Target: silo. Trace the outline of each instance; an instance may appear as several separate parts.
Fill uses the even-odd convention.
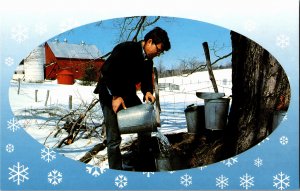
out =
[[[43,46],[38,46],[40,47],[35,48],[24,61],[24,67],[25,77],[25,81],[30,82],[40,82],[44,81],[44,73],[45,55],[45,50]]]

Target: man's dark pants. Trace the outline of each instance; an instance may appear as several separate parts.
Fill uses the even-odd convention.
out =
[[[99,96],[100,102],[102,109],[106,128],[107,146],[108,160],[110,169],[114,169],[121,170],[122,168],[122,158],[120,149],[121,139],[120,133],[118,127],[117,116],[114,112],[112,108],[112,95],[110,95],[107,88],[105,84],[101,84],[100,87]],[[138,136],[139,143],[139,147],[141,152],[149,152],[147,145],[148,142],[151,137],[151,133],[139,133]],[[130,107],[141,104],[143,103],[141,101],[136,94],[131,96],[127,96],[125,100],[124,100],[126,107]]]

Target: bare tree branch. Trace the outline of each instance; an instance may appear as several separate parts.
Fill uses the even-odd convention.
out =
[[[137,25],[136,33],[133,38],[132,41],[137,42],[137,37],[140,32],[143,25],[147,17],[146,16],[142,16],[139,21]]]
[[[84,113],[79,116],[75,122],[71,123],[72,125],[69,132],[68,136],[61,140],[62,141],[58,144],[57,148],[59,148],[64,144],[66,140],[69,141],[73,142],[76,137],[78,133],[75,132],[75,131],[77,127],[80,130],[82,127],[82,122],[83,122],[85,117],[86,117],[88,112],[100,101],[95,99],[90,103],[90,104]],[[75,133],[75,136],[74,134]]]
[[[160,18],[160,16],[157,16],[154,20],[150,22],[146,22],[146,26],[145,24],[144,28],[150,26],[151,26],[157,22]]]
[[[206,64],[202,64],[195,68],[190,72],[186,75],[184,76],[186,77],[194,73],[195,72],[203,70],[208,66]],[[219,55],[218,59],[211,63],[211,65],[213,65],[220,61],[221,60],[226,58],[232,55],[232,52],[229,53],[225,55],[220,57]]]
[[[131,38],[131,37],[134,32],[134,35],[131,40],[135,42],[138,40],[138,35],[142,33],[147,27],[151,26],[158,21],[161,17],[159,16],[155,17],[153,20],[149,21],[150,18],[146,16],[135,16],[131,17],[127,17],[121,20],[116,21],[122,23],[117,24],[120,30],[119,35],[119,40],[116,41],[119,42],[120,42],[124,40],[127,41]],[[110,55],[111,53],[111,51],[107,53],[100,57],[100,59],[104,59]],[[123,37],[126,35],[126,38]],[[125,34],[128,33],[127,35]]]
[[[211,63],[213,66],[215,64],[219,61],[228,57],[232,55],[232,52],[229,53],[223,56],[218,58],[218,59]]]

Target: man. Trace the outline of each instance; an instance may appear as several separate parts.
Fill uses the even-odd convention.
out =
[[[171,46],[169,40],[167,32],[159,27],[157,27],[146,34],[143,41],[135,42],[124,42],[117,45],[113,50],[111,54],[105,62],[101,70],[102,75],[101,76],[94,92],[99,94],[100,102],[102,109],[106,127],[107,145],[109,168],[122,170],[122,158],[120,150],[121,137],[118,127],[117,116],[116,114],[119,110],[138,105],[142,103],[136,93],[136,84],[141,82],[141,90],[144,96],[143,100],[147,102],[155,102],[155,98],[153,95],[153,86],[152,79],[153,63],[152,59],[157,56],[170,49]],[[143,139],[144,134],[138,134],[139,140]]]

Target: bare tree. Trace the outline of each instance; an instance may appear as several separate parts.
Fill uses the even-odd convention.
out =
[[[155,17],[139,16],[135,16],[131,17],[127,17],[120,19],[116,19],[114,25],[117,29],[119,32],[118,38],[116,39],[116,43],[119,43],[125,41],[132,41],[136,42],[138,39],[138,37],[142,37],[144,32],[149,26],[153,26],[161,17],[159,16]],[[100,57],[103,59],[109,56],[111,52],[109,52]],[[102,22],[98,22],[97,24],[96,22],[96,26],[101,26]]]
[[[206,66],[204,62],[200,62],[196,57],[191,58],[181,59],[180,62],[178,70],[182,71],[181,72],[181,75],[185,74],[189,74],[188,75],[197,70],[201,70],[205,68]]]
[[[206,62],[202,62],[198,60],[195,57],[193,58],[184,59],[180,60],[180,69],[187,70],[189,71],[184,73],[187,76],[196,72],[206,70],[207,68]],[[224,44],[220,46],[215,42],[214,42],[212,46],[209,46],[209,51],[214,53],[213,54],[216,59],[210,63],[213,68],[217,68],[215,65],[221,61],[231,56],[232,54],[232,52],[230,52],[224,55],[220,55],[220,51],[225,50],[223,49],[227,48]]]
[[[160,19],[160,16],[154,17],[155,18],[144,16],[135,16],[131,17],[127,17],[123,19],[117,21],[118,28],[120,29],[119,38],[118,42],[126,41],[131,40],[136,42],[138,39],[139,34],[141,36],[146,29],[147,27],[151,26],[155,23]]]
[[[290,88],[287,77],[283,69],[278,62],[269,52],[253,41],[235,32],[231,32],[232,46],[233,50],[232,57],[232,81],[233,85],[232,90],[232,103],[227,130],[227,134],[225,138],[227,144],[226,148],[227,156],[229,157],[242,152],[252,147],[261,141],[272,132],[274,126],[273,122],[276,112],[281,111],[286,111],[289,105],[290,99]]]
[[[195,157],[193,160],[193,167],[214,163],[226,159],[243,152],[254,146],[267,137],[275,129],[278,124],[278,113],[285,113],[289,106],[291,93],[287,76],[283,69],[276,59],[266,50],[258,44],[242,35],[232,31],[231,33],[232,49],[232,103],[230,109],[227,126],[222,133],[217,135],[218,131],[210,132],[213,138],[211,143],[207,143],[196,147],[192,152]]]
[[[164,77],[164,74],[166,70],[166,68],[161,60],[159,60],[157,64],[157,68],[156,66],[158,74],[159,77]]]

